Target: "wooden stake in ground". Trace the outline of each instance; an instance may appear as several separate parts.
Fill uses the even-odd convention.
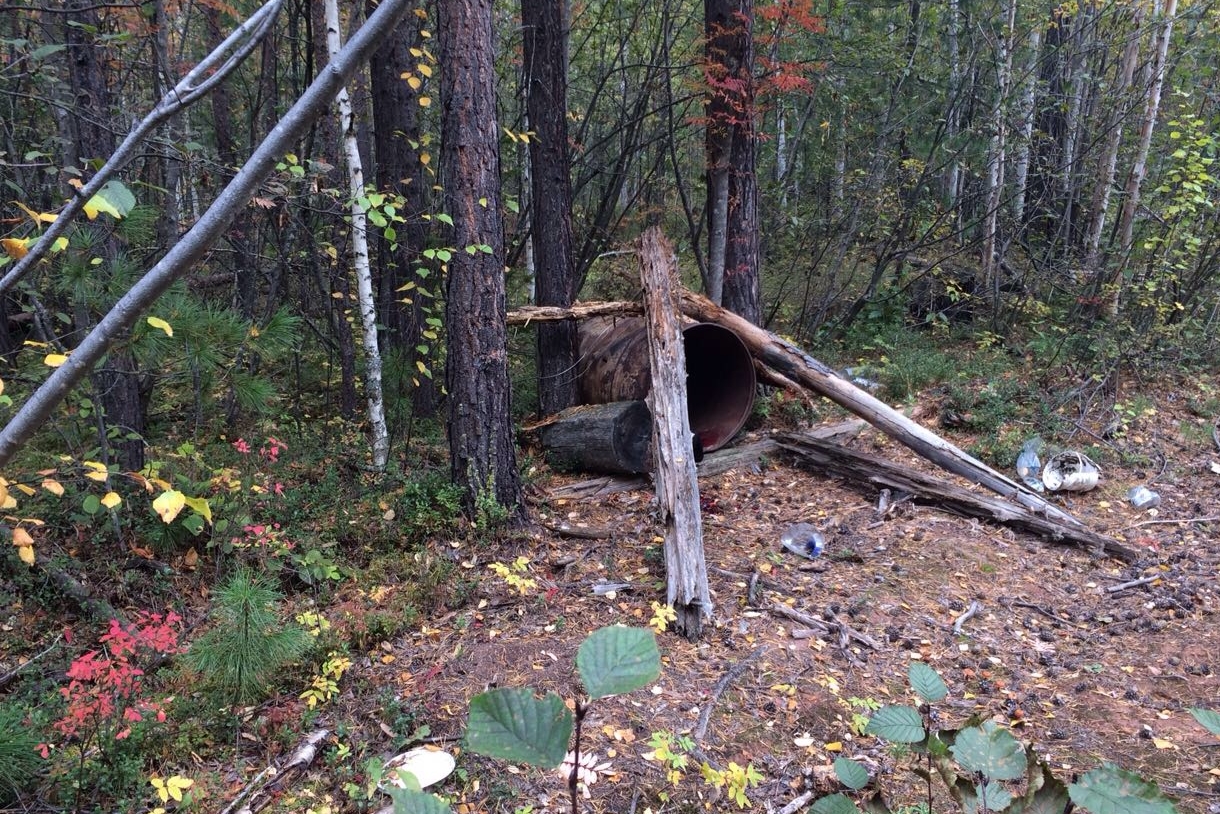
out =
[[[643,234],[637,245],[644,292],[644,306],[651,372],[651,390],[646,400],[653,416],[653,438],[655,487],[661,521],[664,527],[664,548],[667,577],[667,601],[677,613],[675,628],[691,641],[697,639],[712,610],[702,538],[697,473],[687,407],[686,371],[682,327],[678,314],[675,281],[674,249],[655,226]]]

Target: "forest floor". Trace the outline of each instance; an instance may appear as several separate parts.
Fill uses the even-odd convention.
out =
[[[762,780],[746,792],[755,810],[780,811],[794,800],[841,790],[830,767],[839,755],[867,764],[876,790],[912,814],[925,794],[908,755],[861,732],[862,718],[878,705],[914,703],[905,678],[911,660],[923,660],[942,675],[950,694],[934,711],[945,729],[978,715],[1007,725],[1066,781],[1109,760],[1159,783],[1184,812],[1220,812],[1220,743],[1192,719],[1189,707],[1215,707],[1220,696],[1220,594],[1220,455],[1213,429],[1220,413],[1217,382],[1145,382],[1137,410],[1126,413],[1108,441],[1112,413],[1065,421],[1074,431],[1046,442],[1070,449],[1077,444],[1105,453],[1098,488],[1051,498],[1089,525],[1144,552],[1139,562],[1128,564],[907,500],[880,514],[875,490],[814,474],[779,456],[700,481],[704,539],[715,615],[697,642],[661,634],[662,672],[655,685],[594,703],[584,723],[583,751],[595,753],[603,770],[581,810],[621,814],[737,810],[737,806],[701,777],[695,754],[720,766],[752,766]],[[527,686],[573,699],[581,693],[574,667],[575,650],[589,632],[610,624],[647,625],[665,596],[665,576],[649,489],[578,499],[556,498],[554,490],[581,479],[540,469],[529,486],[532,526],[496,538],[436,536],[419,552],[343,581],[314,608],[331,618],[353,661],[332,701],[312,712],[290,694],[244,712],[239,761],[221,739],[179,736],[176,771],[198,779],[196,811],[219,811],[267,765],[283,760],[317,726],[331,730],[330,747],[303,775],[285,779],[266,812],[375,811],[387,798],[359,802],[366,758],[389,755],[421,739],[458,756],[459,772],[437,788],[459,813],[571,811],[564,777],[461,752],[469,699],[491,686]],[[440,559],[451,564],[439,604],[404,623],[387,621]],[[975,442],[934,390],[915,399],[925,424],[965,448]],[[784,551],[779,536],[792,522],[811,522],[827,537],[827,553],[811,561]],[[170,561],[189,624],[201,621],[209,575]],[[945,474],[878,432],[868,428],[849,445],[936,475]],[[9,608],[0,651],[34,653],[43,640],[22,634],[21,616],[34,606]],[[777,605],[828,620],[860,637],[807,636]],[[657,738],[688,739],[689,765],[677,774],[657,756]],[[521,558],[536,586],[519,593],[487,567]],[[1125,500],[1128,489],[1141,483],[1160,493],[1160,508],[1138,512]],[[308,593],[289,600],[293,612],[308,608]],[[601,583],[629,583],[611,594],[593,591]],[[759,425],[738,444],[776,429]],[[980,610],[953,627],[976,601]],[[377,520],[392,530],[394,514]]]
[[[747,794],[758,810],[779,810],[803,793],[840,791],[829,767],[840,754],[864,761],[890,804],[916,805],[925,793],[904,757],[852,726],[876,704],[913,703],[906,682],[908,664],[918,658],[939,671],[951,693],[937,708],[941,727],[951,728],[976,715],[1005,723],[1067,781],[1109,760],[1159,783],[1184,812],[1220,812],[1220,744],[1189,715],[1188,707],[1215,706],[1220,695],[1220,600],[1215,583],[1220,556],[1220,454],[1207,419],[1191,413],[1181,386],[1167,384],[1109,446],[1120,451],[1092,492],[1057,494],[1053,499],[1095,529],[1138,548],[1145,556],[1130,565],[908,501],[880,516],[875,491],[815,475],[778,458],[701,481],[704,541],[715,608],[712,622],[694,644],[668,632],[660,638],[664,669],[654,687],[593,704],[582,746],[607,765],[583,810],[600,812],[727,811],[737,807],[701,778],[694,757],[679,780],[656,757],[655,734],[686,736],[717,765],[752,765],[764,779]],[[536,517],[550,526],[562,524],[581,536],[544,529],[493,546],[444,544],[468,571],[526,556],[538,587],[523,597],[495,577],[484,577],[470,602],[386,644],[361,664],[362,684],[389,687],[416,706],[442,748],[457,749],[470,696],[492,686],[528,686],[576,698],[575,650],[588,632],[607,624],[646,625],[665,592],[650,491],[629,491],[591,499],[548,499],[549,491],[574,479],[555,476],[536,484]],[[466,756],[467,784],[456,791],[455,811],[569,811],[563,777]],[[812,522],[827,537],[827,554],[812,562],[784,551],[778,539],[789,523]],[[779,604],[839,623],[878,645],[798,634],[802,625],[773,610]],[[868,430],[850,444],[937,475],[935,468],[876,431]],[[378,738],[377,727],[393,728],[383,711],[352,697],[345,714]],[[1126,501],[1127,489],[1140,483],[1160,492],[1160,508],[1139,512]],[[1065,446],[1102,437],[1083,427],[1079,437],[1047,439]],[[631,586],[599,597],[592,588],[607,581]],[[954,632],[955,623],[975,601],[982,607]],[[1121,582],[1158,577],[1119,591]],[[932,408],[926,423],[941,431]]]

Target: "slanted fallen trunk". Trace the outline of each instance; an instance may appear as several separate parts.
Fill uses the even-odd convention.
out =
[[[681,301],[682,311],[692,318],[721,325],[735,331],[755,357],[783,376],[828,398],[943,468],[1015,501],[1031,511],[1056,520],[1068,527],[1085,528],[1081,521],[963,451],[844,379],[827,366],[806,354],[794,345],[693,293],[684,290]]]
[[[964,516],[981,518],[1050,538],[1058,542],[1113,556],[1127,562],[1139,559],[1139,552],[1079,524],[1065,524],[1005,500],[971,491],[955,483],[902,467],[880,457],[849,449],[804,433],[782,433],[777,438],[779,446],[793,454],[800,463],[810,468],[855,482],[909,493],[919,500],[932,502],[939,508]]]

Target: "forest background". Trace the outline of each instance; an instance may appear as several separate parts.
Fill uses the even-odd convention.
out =
[[[578,358],[573,322],[509,332],[504,312],[515,305],[634,298],[639,286],[629,242],[651,225],[673,238],[686,284],[742,315],[878,382],[897,401],[940,387],[978,456],[1007,469],[1027,438],[1068,418],[1106,438],[1150,409],[1139,389],[1181,382],[1200,417],[1220,413],[1214,376],[1220,332],[1220,215],[1216,207],[1218,9],[1211,2],[1063,3],[812,3],[805,0],[587,3],[438,0],[437,4],[269,2],[32,3],[0,1],[0,236],[1,465],[9,536],[1,595],[30,619],[0,672],[28,701],[46,688],[16,678],[66,624],[120,619],[162,647],[171,569],[213,570],[217,587],[241,588],[245,565],[272,572],[276,584],[245,585],[322,599],[359,569],[371,546],[415,557],[422,592],[440,591],[448,565],[419,548],[440,535],[498,536],[529,513],[529,485],[542,465],[519,450],[516,425],[576,403]],[[147,776],[140,760],[93,754],[60,727],[77,788],[40,793],[112,806]],[[399,519],[356,552],[335,524],[335,503],[347,503],[356,518]],[[812,417],[802,406],[766,397],[758,410]],[[7,723],[31,733],[26,709]],[[304,651],[285,642],[285,664]],[[263,695],[243,684],[234,699]]]

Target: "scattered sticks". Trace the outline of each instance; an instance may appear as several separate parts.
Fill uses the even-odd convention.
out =
[[[1157,574],[1132,580],[1108,587],[1104,590],[1111,595],[1133,588],[1154,583],[1164,578],[1164,574]]]
[[[963,632],[962,628],[965,623],[977,615],[983,608],[982,604],[976,600],[972,600],[967,610],[955,619],[953,626],[953,631],[955,635],[961,635]]]

